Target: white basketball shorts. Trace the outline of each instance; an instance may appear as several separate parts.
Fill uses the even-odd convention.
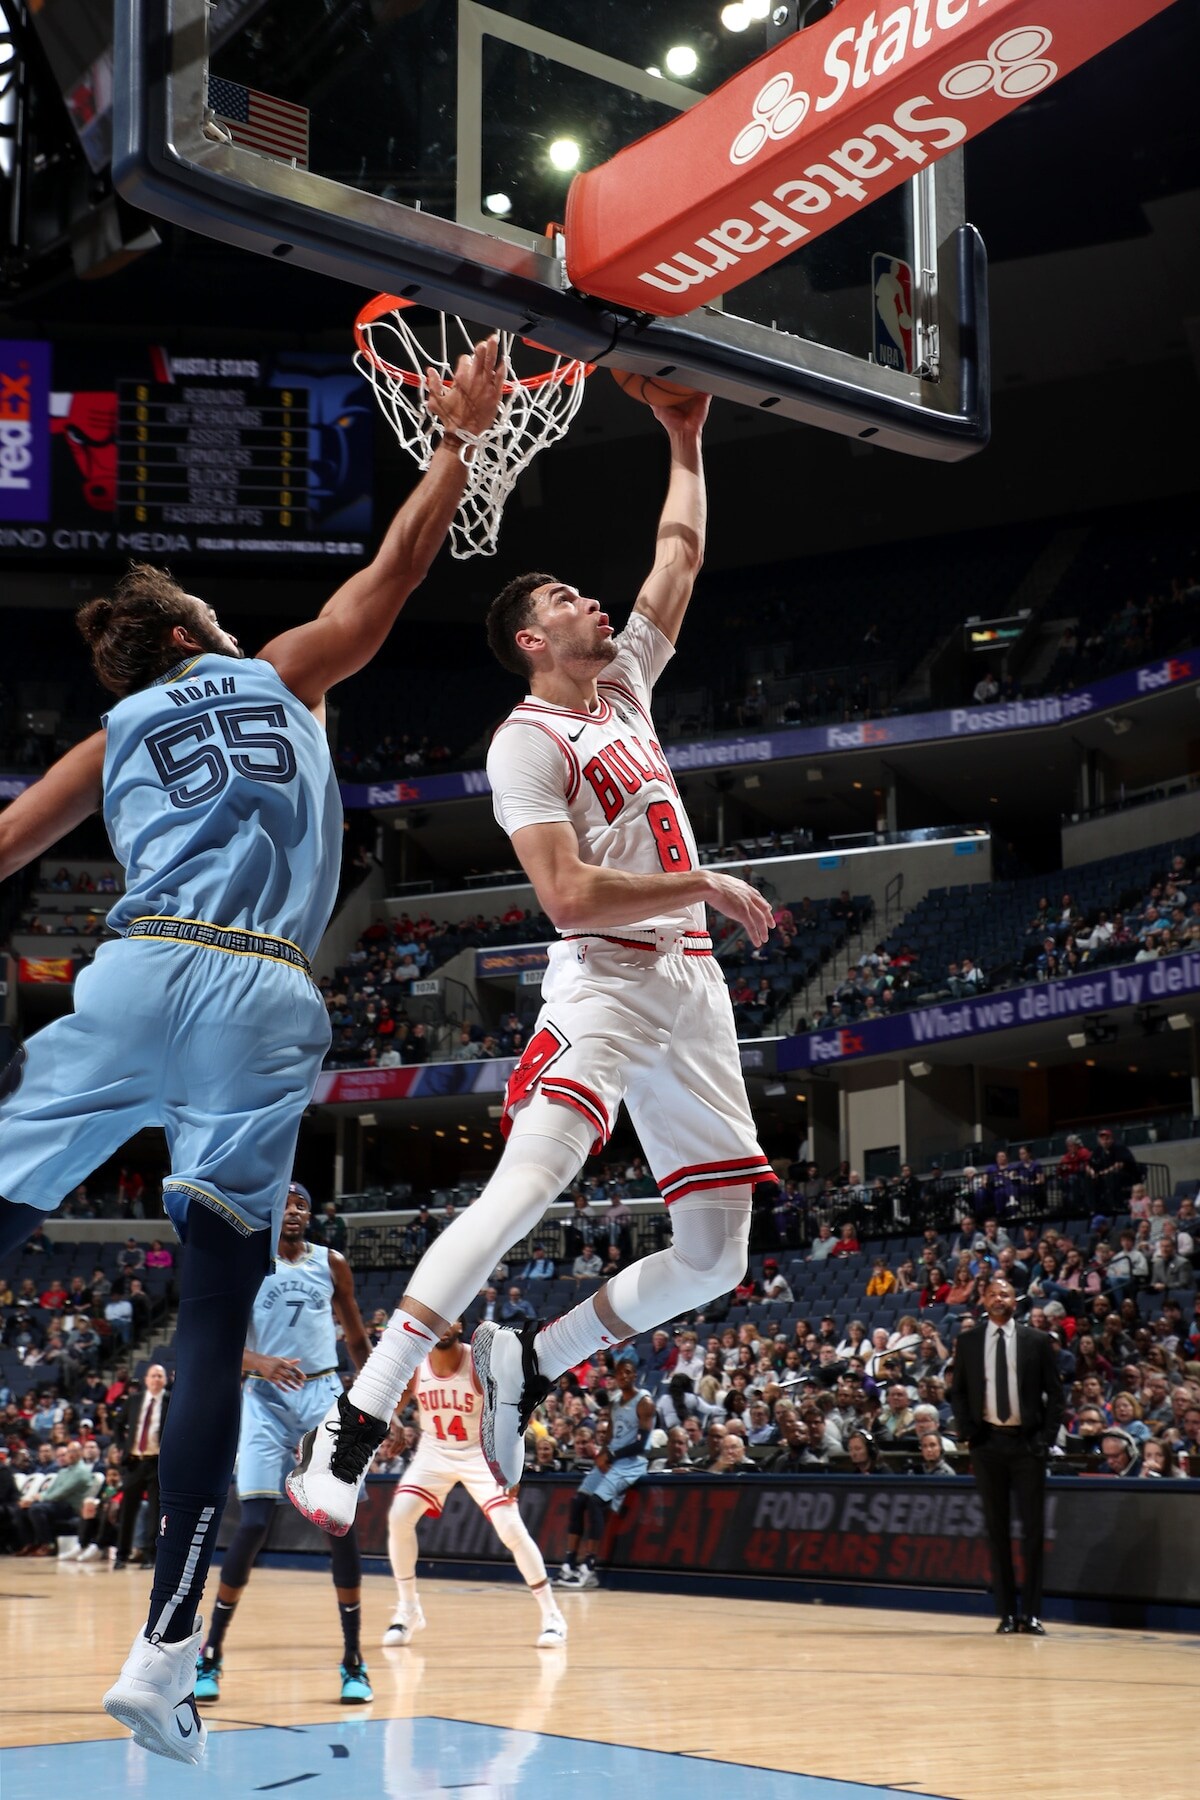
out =
[[[582,1114],[594,1127],[593,1155],[607,1143],[621,1102],[625,1101],[647,1161],[665,1201],[775,1178],[758,1142],[746,1094],[728,990],[706,933],[646,932],[628,935],[589,933],[565,938],[551,947],[542,1005],[532,1037],[506,1088],[503,1127],[506,1135],[517,1111],[535,1091]]]

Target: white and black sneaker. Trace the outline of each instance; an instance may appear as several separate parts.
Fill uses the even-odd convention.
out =
[[[286,1491],[291,1502],[306,1518],[331,1535],[344,1536],[354,1521],[362,1484],[372,1458],[387,1432],[387,1422],[363,1413],[344,1392],[333,1404],[318,1427],[301,1438],[297,1467],[286,1477]]]
[[[534,1411],[550,1391],[552,1384],[539,1371],[534,1345],[540,1326],[536,1321],[527,1321],[518,1331],[485,1321],[477,1327],[471,1342],[472,1358],[483,1397],[480,1431],[481,1449],[496,1481],[507,1490],[521,1481],[524,1465],[524,1435]]]
[[[407,1614],[400,1611],[382,1636],[382,1644],[386,1647],[395,1648],[404,1647],[411,1643],[416,1634],[426,1628],[426,1620],[422,1610],[419,1606]]]
[[[561,1613],[556,1612],[553,1616],[543,1619],[540,1633],[536,1640],[536,1647],[543,1649],[564,1647],[567,1640],[568,1630],[566,1622]]]
[[[197,1710],[194,1693],[197,1657],[200,1651],[202,1622],[197,1618],[195,1631],[189,1638],[171,1643],[138,1635],[117,1680],[104,1696],[103,1709],[132,1732],[136,1744],[152,1752],[190,1765],[201,1762],[208,1732]]]
[[[584,1573],[583,1568],[572,1563],[564,1562],[559,1572],[553,1579],[552,1585],[557,1588],[581,1589],[584,1585],[583,1577]]]

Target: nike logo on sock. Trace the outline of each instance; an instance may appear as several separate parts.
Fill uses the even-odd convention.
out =
[[[431,1334],[422,1330],[406,1320],[403,1323],[403,1330],[424,1338],[428,1341],[432,1341]]]

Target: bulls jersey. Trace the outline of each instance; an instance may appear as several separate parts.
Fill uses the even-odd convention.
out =
[[[246,1340],[249,1349],[265,1356],[297,1359],[306,1377],[337,1366],[337,1340],[332,1308],[333,1281],[328,1248],[306,1243],[303,1256],[293,1262],[279,1256],[273,1271],[264,1278],[256,1296]]]
[[[497,731],[487,759],[495,816],[508,835],[532,823],[566,822],[574,829],[582,862],[636,874],[683,871],[699,866],[694,837],[650,715],[651,691],[674,648],[645,615],[635,612],[615,642],[617,655],[597,681],[599,704],[593,713],[570,710],[527,695]],[[706,931],[704,907],[699,904],[625,922],[628,930]],[[602,935],[618,938],[623,927],[605,924]],[[571,935],[587,935],[587,924],[576,927]]]
[[[420,1416],[422,1453],[428,1448],[441,1453],[479,1451],[482,1396],[476,1383],[471,1355],[467,1347],[462,1345],[457,1370],[448,1377],[435,1374],[428,1357],[421,1364],[415,1377],[414,1393]]]

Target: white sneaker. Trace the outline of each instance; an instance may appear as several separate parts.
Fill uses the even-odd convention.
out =
[[[71,1542],[69,1547],[58,1552],[57,1561],[62,1562],[76,1562],[82,1560],[82,1551],[77,1539]]]
[[[387,1423],[361,1412],[344,1393],[332,1404],[320,1425],[301,1439],[297,1467],[285,1478],[288,1497],[300,1513],[323,1530],[335,1536],[344,1536],[354,1522],[361,1490],[371,1458],[387,1431]]]
[[[567,1638],[567,1624],[561,1614],[556,1614],[552,1619],[543,1622],[543,1627],[536,1641],[536,1648],[556,1648],[565,1646]]]
[[[517,1331],[484,1321],[476,1329],[471,1342],[472,1359],[484,1399],[480,1425],[480,1446],[494,1478],[506,1490],[520,1482],[524,1468],[524,1433],[535,1408],[550,1391],[551,1383],[539,1372],[533,1343],[541,1326],[530,1320]]]
[[[195,1631],[187,1639],[170,1643],[148,1639],[140,1631],[116,1681],[103,1698],[104,1711],[131,1730],[136,1743],[149,1751],[188,1764],[198,1764],[203,1756],[208,1732],[198,1713],[194,1697],[195,1669],[201,1645],[202,1621],[197,1618]]]
[[[416,1634],[426,1628],[426,1620],[419,1606],[416,1610],[406,1615],[402,1613],[398,1614],[382,1636],[382,1644],[386,1647],[402,1647],[408,1645]]]
[[[580,1589],[584,1586],[584,1572],[582,1568],[574,1565],[564,1564],[557,1575],[553,1579],[552,1585],[556,1587]]]
[[[94,1542],[78,1552],[77,1560],[81,1563],[94,1563],[104,1561],[107,1554]]]
[[[600,1584],[599,1578],[594,1567],[589,1562],[580,1566],[579,1573],[581,1578],[578,1585],[584,1590],[598,1588]]]

